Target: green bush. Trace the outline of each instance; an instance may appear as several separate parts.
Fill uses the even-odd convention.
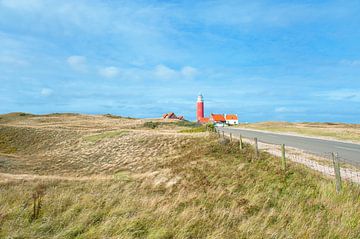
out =
[[[214,131],[215,129],[215,128],[214,124],[210,123],[206,124],[206,126],[207,127],[209,131]]]
[[[148,128],[153,129],[157,128],[160,124],[159,122],[155,122],[149,121],[151,122],[146,122],[144,123],[144,127]]]
[[[174,122],[172,123],[178,126],[191,127],[198,127],[201,125],[196,122],[193,122],[185,120],[183,120],[181,121]]]

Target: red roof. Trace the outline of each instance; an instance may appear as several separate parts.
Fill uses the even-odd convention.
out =
[[[238,116],[234,114],[227,114],[226,116],[226,120],[238,120]]]
[[[226,121],[223,115],[221,114],[211,114],[211,117],[214,122],[224,122]]]
[[[208,123],[210,120],[210,118],[206,117],[208,118],[200,118],[198,121],[198,122],[203,123]]]
[[[173,112],[170,112],[162,115],[163,119],[177,119],[182,120],[185,118],[182,116],[175,116],[177,115]]]

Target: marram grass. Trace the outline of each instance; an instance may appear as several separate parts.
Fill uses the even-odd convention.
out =
[[[130,171],[118,173],[110,180],[66,181],[53,180],[39,181],[13,181],[5,182],[0,185],[0,238],[360,238],[360,190],[356,185],[345,184],[342,193],[336,193],[333,180],[325,178],[302,167],[291,163],[286,174],[281,170],[279,160],[265,153],[261,154],[261,159],[255,159],[252,149],[247,144],[244,151],[240,152],[236,144],[220,145],[215,138],[210,137],[205,139],[199,138],[196,144],[190,144],[185,147],[182,156],[154,162],[154,170],[166,170],[171,175],[180,179],[170,187],[165,183],[154,182],[153,178],[136,174]],[[45,190],[38,219],[32,219],[33,193],[39,184]]]

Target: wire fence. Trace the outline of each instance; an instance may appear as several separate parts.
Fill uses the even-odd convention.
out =
[[[286,169],[286,161],[290,160],[291,161],[297,163],[322,174],[328,176],[335,178],[337,192],[340,191],[342,186],[342,180],[346,180],[352,183],[360,184],[360,164],[353,162],[351,164],[343,157],[336,152],[325,152],[321,154],[310,152],[295,148],[289,147],[285,147],[285,144],[275,144],[271,142],[268,142],[258,138],[251,138],[245,137],[240,134],[236,135],[226,132],[222,129],[216,128],[215,130],[219,137],[227,138],[231,140],[235,140],[239,141],[240,149],[243,142],[250,144],[253,146],[257,155],[262,151],[265,151],[282,159],[282,167]]]

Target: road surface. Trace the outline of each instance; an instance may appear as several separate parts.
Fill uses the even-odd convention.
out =
[[[273,144],[284,144],[288,146],[314,153],[319,154],[334,152],[338,153],[340,158],[345,161],[356,166],[360,166],[360,144],[350,143],[321,139],[307,137],[287,135],[276,133],[267,132],[244,129],[235,128],[229,127],[218,127],[220,131],[224,131],[226,134],[231,133],[234,137],[238,138],[240,134],[246,138],[256,138],[260,141]]]

